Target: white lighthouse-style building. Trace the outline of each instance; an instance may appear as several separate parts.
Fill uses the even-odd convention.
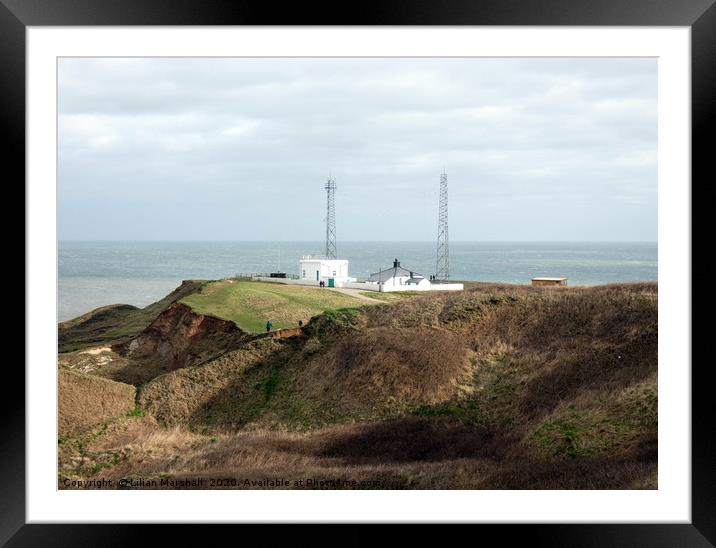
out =
[[[335,196],[336,188],[335,179],[329,175],[325,188],[327,193],[326,238],[325,255],[303,255],[299,261],[299,276],[253,276],[255,280],[277,283],[336,288],[343,290],[376,291],[384,292],[405,291],[438,291],[463,290],[463,284],[436,280],[434,276],[431,280],[412,270],[402,267],[397,257],[393,262],[393,266],[371,275],[368,280],[358,282],[358,280],[349,276],[349,260],[338,259],[336,240],[335,213]],[[445,281],[449,276],[445,266],[443,271]],[[442,176],[441,183],[446,186],[446,176]],[[444,232],[446,237],[447,232],[445,227]]]
[[[327,287],[339,287],[346,283],[354,282],[356,278],[350,278],[348,274],[348,269],[349,261],[340,259],[329,259],[308,255],[304,255],[299,262],[299,279],[302,280],[316,282],[324,281]]]
[[[365,285],[374,287],[379,291],[384,292],[407,291],[421,291],[440,290],[444,291],[453,290],[463,290],[463,284],[459,283],[433,283],[422,275],[412,270],[402,267],[400,261],[396,258],[393,263],[392,267],[380,271],[371,275]]]
[[[396,258],[393,263],[392,267],[378,272],[370,276],[369,282],[379,284],[382,291],[419,290],[430,288],[430,281],[420,274],[402,267],[399,260]]]

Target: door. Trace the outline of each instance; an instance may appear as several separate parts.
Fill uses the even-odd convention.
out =
[[[333,288],[335,287],[334,282],[334,278],[329,278],[328,281],[328,286],[329,288]]]

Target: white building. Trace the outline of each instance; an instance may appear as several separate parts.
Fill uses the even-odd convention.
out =
[[[308,255],[302,257],[299,263],[299,279],[318,283],[316,282],[325,281],[328,287],[333,287],[356,280],[348,276],[348,260],[327,259],[319,257],[313,257]]]
[[[401,266],[399,260],[395,259],[392,267],[378,272],[371,275],[366,285],[370,285],[377,286],[378,290],[384,292],[407,291],[455,290],[463,290],[463,284],[457,283],[432,283],[422,275]]]
[[[348,276],[348,260],[332,260],[314,256],[303,256],[299,262],[299,279],[262,277],[258,276],[253,278],[260,281],[309,286],[318,286],[321,281],[325,282],[327,287],[355,289],[366,291],[392,292],[399,291],[442,291],[463,290],[463,283],[437,282],[432,282],[418,273],[402,267],[396,258],[392,267],[371,275],[368,281],[360,282]]]
[[[369,282],[381,285],[381,291],[418,290],[430,289],[430,281],[420,274],[402,267],[397,259],[395,259],[392,267],[378,272],[370,276]]]

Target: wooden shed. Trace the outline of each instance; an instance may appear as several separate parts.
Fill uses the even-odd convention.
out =
[[[532,279],[532,286],[567,286],[567,277],[537,277]]]

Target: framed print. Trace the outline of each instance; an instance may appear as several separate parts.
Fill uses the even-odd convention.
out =
[[[586,3],[403,5],[394,1],[368,7],[348,21],[317,5],[273,13],[255,2],[170,5],[159,2],[2,2],[3,116],[9,161],[26,184],[26,368],[5,414],[2,540],[12,546],[52,544],[59,535],[69,543],[131,542],[147,523],[472,523],[500,538],[552,545],[712,546],[716,532],[707,367],[693,357],[692,293],[693,190],[703,188],[713,114],[716,9],[711,1],[600,2],[598,11]],[[195,531],[171,530],[185,540]]]

